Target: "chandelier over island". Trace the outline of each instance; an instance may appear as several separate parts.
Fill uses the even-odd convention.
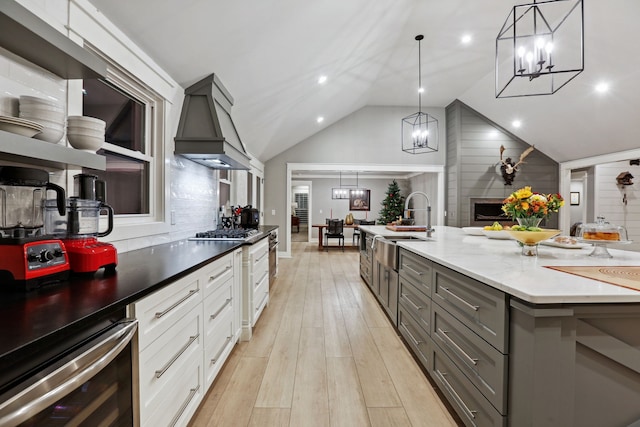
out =
[[[554,94],[584,70],[584,13],[583,0],[562,0],[540,1],[534,0],[533,3],[517,5],[512,8],[496,39],[495,75],[496,83],[496,98],[503,98]]]

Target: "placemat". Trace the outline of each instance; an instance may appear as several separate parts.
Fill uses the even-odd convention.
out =
[[[640,267],[630,266],[603,266],[599,267],[581,266],[545,266],[545,267],[563,272],[580,276],[635,290],[640,291]]]

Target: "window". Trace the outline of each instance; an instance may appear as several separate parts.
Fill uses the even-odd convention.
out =
[[[107,202],[114,210],[114,214],[120,217],[135,218],[148,221],[160,221],[164,218],[163,207],[163,192],[153,190],[162,188],[162,143],[163,101],[159,96],[122,70],[110,63],[106,79],[87,79],[83,81],[82,107],[83,115],[99,118],[106,122],[105,142],[98,154],[106,156],[106,171],[83,168],[83,172],[95,175],[106,182]]]
[[[219,205],[224,214],[230,214],[225,211],[231,206],[231,171],[227,170],[219,170]]]
[[[145,104],[127,94],[110,83],[102,80],[83,80],[83,115],[99,118],[106,121],[105,146],[97,153],[106,156],[107,168],[104,172],[85,168],[82,172],[96,175],[107,183],[107,200],[116,215],[133,214],[149,214],[149,167],[152,159],[143,154],[148,151],[145,132]]]

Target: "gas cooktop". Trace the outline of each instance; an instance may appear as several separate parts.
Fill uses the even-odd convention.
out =
[[[188,239],[189,240],[237,240],[244,241],[261,233],[257,229],[244,229],[240,228],[236,229],[221,228],[223,229],[210,230],[203,232],[196,233],[196,236]]]

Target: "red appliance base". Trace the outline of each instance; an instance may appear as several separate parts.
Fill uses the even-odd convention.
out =
[[[113,270],[117,264],[117,250],[112,244],[108,243],[100,242],[95,238],[86,238],[82,239],[68,239],[64,240],[65,245],[69,258],[70,269],[75,273],[93,273],[102,268]]]
[[[69,259],[63,242],[58,239],[46,239],[8,243],[4,240],[0,241],[0,284],[28,291],[49,284],[66,280],[69,272]]]

